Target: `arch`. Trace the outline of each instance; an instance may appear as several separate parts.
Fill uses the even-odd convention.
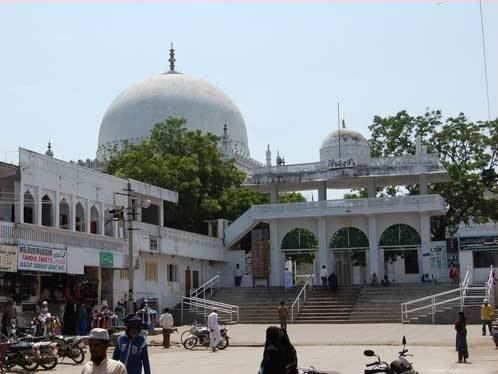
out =
[[[47,195],[49,194],[45,194],[42,198],[42,223],[40,223],[44,226],[53,226],[53,204],[51,198]]]
[[[396,224],[388,227],[382,234],[379,241],[379,246],[383,247],[406,246],[416,246],[421,244],[420,236],[416,229],[406,224]]]
[[[27,190],[24,194],[23,198],[24,200],[24,217],[23,222],[26,223],[34,224],[35,222],[35,204],[33,196],[29,190]]]
[[[75,227],[76,231],[82,232],[86,232],[85,219],[85,212],[83,206],[80,201],[76,204],[75,215]]]
[[[104,214],[105,225],[104,230],[104,235],[107,236],[114,237],[115,235],[114,217],[113,216],[110,212],[110,208],[106,208]]]
[[[345,227],[336,231],[330,240],[329,244],[329,248],[336,249],[348,249],[357,248],[368,249],[369,245],[369,241],[367,235],[361,230],[355,227]]]
[[[94,234],[101,234],[100,229],[99,219],[100,215],[98,210],[96,206],[94,205],[93,204],[90,210],[90,232]]]
[[[312,231],[308,229],[302,228],[295,228],[287,233],[283,238],[281,244],[281,249],[318,249],[318,241],[316,237]]]
[[[59,228],[69,230],[70,228],[70,207],[68,203],[64,197],[60,202],[59,205]]]

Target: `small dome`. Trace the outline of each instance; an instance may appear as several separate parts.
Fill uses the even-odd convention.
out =
[[[358,166],[367,164],[370,159],[370,146],[364,136],[354,130],[343,128],[344,129],[332,131],[323,141],[320,150],[320,161],[324,162],[334,159],[353,158]],[[339,136],[340,138],[340,146],[339,143]]]

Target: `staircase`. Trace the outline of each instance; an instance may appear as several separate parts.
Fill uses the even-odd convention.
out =
[[[315,324],[338,323],[350,323],[349,319],[360,292],[360,287],[348,287],[340,288],[336,293],[324,288],[315,287],[308,297],[305,303],[297,317],[294,323],[311,323]]]
[[[268,288],[220,288],[211,299],[216,301],[239,306],[239,323],[252,323],[256,324],[261,323],[278,323],[277,309],[279,305],[280,301],[285,301],[287,307],[290,307],[300,290],[300,287],[295,287],[286,292],[283,287],[272,287]]]

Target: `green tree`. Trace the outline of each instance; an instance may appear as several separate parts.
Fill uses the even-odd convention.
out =
[[[493,155],[493,140],[496,148],[496,132],[498,120],[472,122],[462,112],[457,116],[444,119],[440,111],[427,111],[424,115],[413,117],[404,110],[395,115],[386,117],[375,116],[372,124],[369,128],[372,134],[370,142],[372,157],[381,157],[411,155],[415,154],[416,137],[420,136],[428,146],[428,152],[438,154],[442,164],[446,168],[451,179],[449,183],[441,183],[429,185],[429,193],[434,193],[442,195],[448,204],[448,213],[442,217],[437,217],[432,220],[432,232],[435,239],[444,239],[446,232],[454,233],[459,223],[472,221],[481,222],[497,218],[497,202],[491,204],[483,199],[483,194],[485,187],[480,177],[481,170],[487,167],[496,154]],[[402,192],[400,188],[392,186],[385,189],[380,193],[391,195]],[[416,194],[419,190],[417,185],[403,186],[409,194]]]

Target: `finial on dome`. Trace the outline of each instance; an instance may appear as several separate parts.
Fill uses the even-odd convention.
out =
[[[228,131],[228,128],[226,122],[225,123],[223,129],[224,134],[226,135]]]
[[[50,157],[53,157],[53,152],[51,148],[53,147],[51,147],[51,143],[49,140],[48,144],[48,148],[45,154]]]
[[[173,42],[171,42],[171,46],[169,52],[170,73],[175,71],[175,61],[176,63],[175,54],[175,50],[173,47]]]
[[[341,124],[342,122],[342,128],[345,129],[346,127],[345,120],[343,117]]]

